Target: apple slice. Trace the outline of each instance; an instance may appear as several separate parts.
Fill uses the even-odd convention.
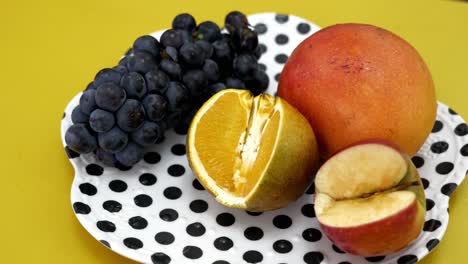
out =
[[[385,142],[369,142],[352,146],[338,153],[327,161],[317,173],[315,181],[316,190],[315,203],[315,211],[319,222],[327,237],[343,250],[355,255],[370,256],[383,255],[397,251],[411,243],[421,231],[424,222],[425,210],[425,199],[422,184],[416,169],[407,156]]]

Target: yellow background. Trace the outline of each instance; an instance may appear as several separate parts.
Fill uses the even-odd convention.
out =
[[[468,119],[468,2],[454,1],[417,1],[413,0],[387,1],[285,1],[264,0],[234,1],[188,1],[168,0],[104,1],[90,0],[70,1],[48,0],[39,1],[1,0],[0,9],[0,154],[1,173],[0,196],[0,241],[0,263],[133,263],[106,249],[93,239],[79,224],[71,210],[69,194],[73,171],[62,148],[59,133],[59,127],[64,107],[73,96],[85,87],[99,69],[114,65],[137,36],[170,26],[173,16],[184,11],[192,13],[199,21],[211,19],[221,23],[228,10],[239,9],[247,13],[270,11],[295,14],[307,18],[321,26],[342,22],[363,22],[382,26],[402,36],[416,47],[429,65],[436,83],[438,98]],[[453,195],[450,205],[450,222],[447,233],[441,243],[422,263],[465,263],[468,259],[467,241],[468,237],[468,183],[464,183]]]

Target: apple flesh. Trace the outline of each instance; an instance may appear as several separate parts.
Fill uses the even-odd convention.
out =
[[[345,149],[330,158],[318,171],[315,180],[316,193],[315,200],[315,211],[319,222],[324,232],[331,241],[342,250],[352,254],[364,256],[375,256],[388,254],[400,250],[416,239],[420,232],[424,223],[425,211],[425,198],[421,180],[416,169],[407,155],[392,147],[384,142],[380,143],[361,143]]]

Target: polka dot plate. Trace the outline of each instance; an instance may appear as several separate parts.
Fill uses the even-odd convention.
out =
[[[468,168],[468,127],[460,116],[443,104],[439,102],[437,119],[431,134],[417,155],[412,159],[423,178],[427,199],[427,213],[423,231],[414,243],[397,253],[385,256],[366,258],[346,254],[330,242],[321,231],[316,219],[313,207],[313,186],[309,187],[303,196],[286,208],[264,213],[254,213],[225,207],[217,203],[194,177],[188,165],[185,153],[185,136],[168,130],[163,141],[147,151],[142,161],[128,170],[107,167],[97,162],[93,155],[76,156],[73,152],[67,151],[76,173],[71,190],[72,205],[78,219],[85,229],[101,243],[117,253],[139,262],[160,264],[177,263],[230,264],[247,263],[330,263],[414,263],[429,253],[440,241],[448,225],[448,203],[450,195],[462,181]],[[259,40],[264,50],[260,61],[270,77],[269,93],[275,94],[279,74],[290,53],[305,38],[319,29],[316,25],[299,17],[264,13],[249,16],[249,20],[259,34]],[[71,112],[80,99],[78,94],[67,106],[62,124],[62,141],[66,130],[71,124]],[[160,32],[153,35],[159,38]]]

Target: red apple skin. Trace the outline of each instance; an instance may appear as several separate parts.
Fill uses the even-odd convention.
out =
[[[425,208],[422,207],[416,199],[413,203],[398,213],[375,222],[353,227],[349,227],[345,228],[328,226],[319,222],[327,237],[339,248],[351,254],[363,256],[378,256],[387,254],[398,251],[406,246],[418,237],[424,223]]]

